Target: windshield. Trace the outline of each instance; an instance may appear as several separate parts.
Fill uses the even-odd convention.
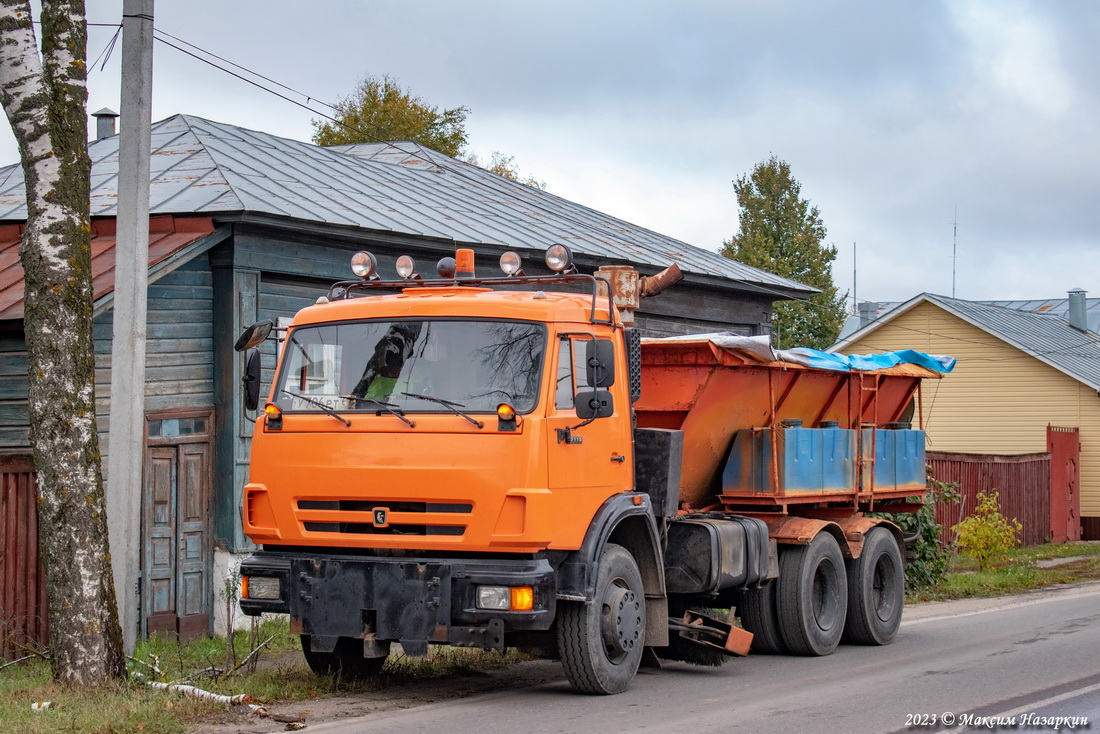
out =
[[[532,411],[537,403],[546,337],[545,326],[537,323],[484,320],[470,321],[442,320],[364,321],[299,327],[291,331],[283,347],[284,359],[274,400],[285,411],[317,412],[325,407],[338,411],[378,411],[386,408],[403,412],[454,413],[456,407],[465,412],[495,412],[499,403],[510,403],[519,414]]]

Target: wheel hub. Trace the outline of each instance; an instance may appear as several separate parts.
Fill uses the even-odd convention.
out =
[[[601,623],[601,634],[604,647],[610,659],[617,661],[625,656],[637,646],[642,644],[643,632],[641,599],[632,590],[612,584],[609,588],[603,604]]]

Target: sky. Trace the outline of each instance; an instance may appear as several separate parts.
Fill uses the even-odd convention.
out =
[[[307,3],[280,0],[158,2],[154,10],[156,28],[291,88],[273,87],[290,102],[158,42],[154,47],[153,120],[184,113],[308,142],[328,103],[349,95],[363,76],[387,74],[439,109],[466,106],[470,151],[487,160],[494,150],[513,157],[521,173],[545,181],[550,192],[706,249],[716,250],[739,229],[733,182],[773,155],[789,163],[804,197],[817,208],[836,252],[833,282],[861,301],[901,301],[923,292],[976,300],[1061,298],[1076,287],[1100,293],[1100,146],[1100,4],[1090,0],[1028,1],[1020,0],[561,0],[551,3],[516,0],[335,0]],[[88,110],[119,109],[121,41],[108,58],[90,69]],[[122,0],[89,0],[88,23],[119,24]],[[116,28],[90,27],[88,61],[101,57]],[[0,125],[0,165],[18,161],[9,127]]]

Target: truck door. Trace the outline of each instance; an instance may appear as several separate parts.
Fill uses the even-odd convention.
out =
[[[557,385],[547,431],[550,488],[605,488],[620,492],[631,487],[633,482],[630,438],[629,401],[618,398],[622,393],[617,384],[613,391],[616,396],[615,413],[609,417],[596,419],[581,428],[576,427],[583,422],[574,408],[574,397],[579,390],[589,389],[585,365],[585,344],[594,337],[584,334],[561,335],[554,356]],[[569,440],[563,440],[562,432],[568,428]]]

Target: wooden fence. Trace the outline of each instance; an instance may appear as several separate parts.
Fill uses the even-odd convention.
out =
[[[1002,514],[1007,518],[1016,518],[1022,525],[1021,544],[1027,546],[1038,545],[1048,541],[1050,533],[1050,476],[1051,454],[1045,453],[1007,456],[928,452],[927,457],[933,475],[936,479],[958,483],[961,500],[959,504],[937,504],[936,513],[937,521],[944,526],[943,541],[953,542],[957,537],[951,528],[975,509],[977,502],[976,496],[980,491],[997,490]]]
[[[38,551],[35,472],[30,458],[22,456],[0,456],[0,660],[21,657],[25,646],[43,646],[47,640],[46,588]]]

